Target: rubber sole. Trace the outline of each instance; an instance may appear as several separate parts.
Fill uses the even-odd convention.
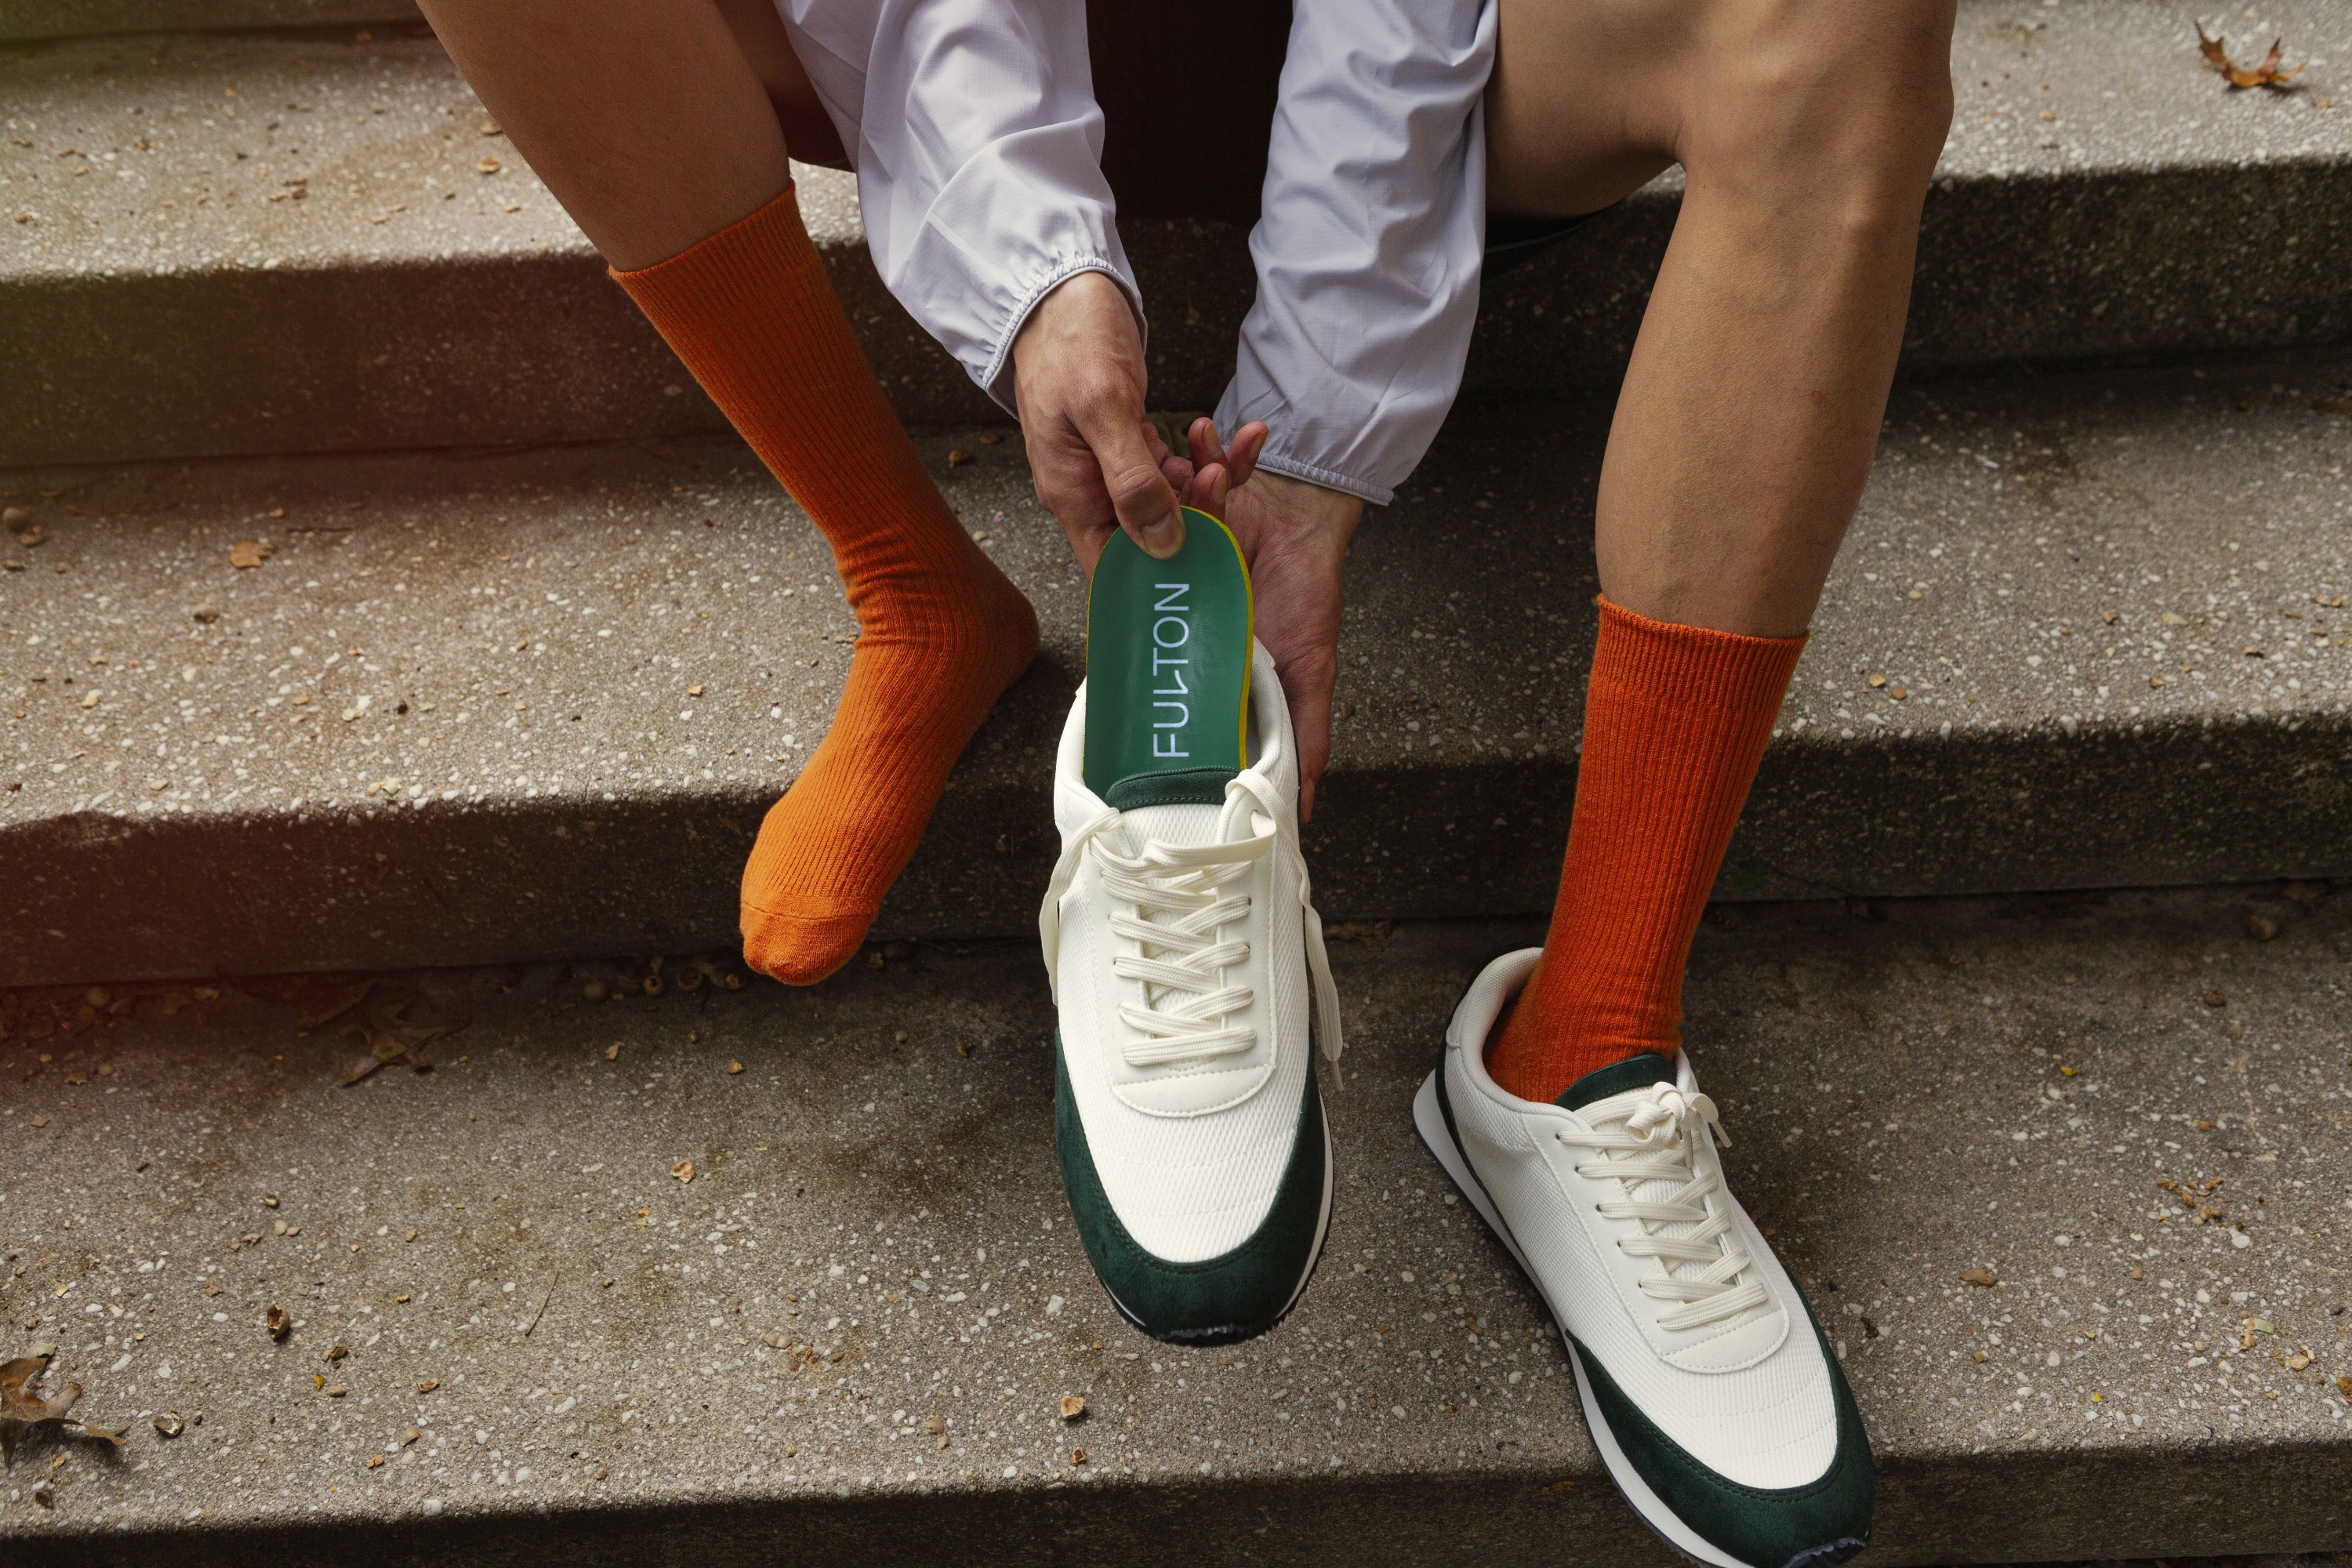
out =
[[[1860,1552],[1868,1542],[1846,1539],[1808,1550],[1783,1564],[1752,1564],[1737,1558],[1704,1540],[1670,1510],[1633,1467],[1593,1394],[1581,1353],[1541,1282],[1450,1130],[1437,1092],[1442,1063],[1422,1083],[1413,1101],[1412,1117],[1417,1133],[1469,1205],[1510,1253],[1560,1331],[1578,1392],[1580,1409],[1596,1450],[1618,1489],[1648,1530],[1686,1559],[1711,1568],[1832,1568]]]
[[[1317,1229],[1304,1270],[1283,1308],[1265,1322],[1171,1332],[1151,1329],[1097,1276],[1115,1309],[1133,1329],[1160,1342],[1206,1349],[1240,1342],[1268,1332],[1286,1320],[1304,1295],[1315,1273],[1327,1241],[1335,1193],[1335,1166],[1327,1106],[1322,1119],[1324,1163],[1321,1204]]]

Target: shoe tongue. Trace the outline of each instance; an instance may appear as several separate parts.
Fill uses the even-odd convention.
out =
[[[1661,1083],[1671,1085],[1676,1081],[1675,1065],[1664,1056],[1645,1050],[1631,1058],[1591,1071],[1574,1082],[1557,1098],[1556,1104],[1570,1111],[1580,1111],[1588,1106],[1620,1094]]]
[[[1186,541],[1174,556],[1162,562],[1147,556],[1123,531],[1114,533],[1096,563],[1087,601],[1087,697],[1082,774],[1086,785],[1108,805],[1121,811],[1179,804],[1216,806],[1223,802],[1225,783],[1246,766],[1253,610],[1247,569],[1232,534],[1214,517],[1186,508]]]
[[[1150,842],[1156,840],[1171,847],[1191,847],[1220,841],[1221,806],[1203,805],[1153,805],[1126,810],[1123,822],[1135,853],[1140,854]],[[1222,802],[1224,794],[1221,785],[1216,798]]]

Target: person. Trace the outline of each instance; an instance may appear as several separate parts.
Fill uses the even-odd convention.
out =
[[[1470,984],[1412,1108],[1416,1128],[1473,1206],[1533,1279],[1562,1331],[1586,1421],[1610,1474],[1645,1522],[1687,1555],[1727,1568],[1813,1568],[1857,1552],[1870,1537],[1874,1474],[1861,1417],[1804,1300],[1725,1184],[1718,1116],[1682,1049],[1680,993],[1690,942],[1805,640],[1806,627],[1868,473],[1900,344],[1922,206],[1950,121],[1952,0],[1296,0],[1254,253],[1261,283],[1218,422],[1264,422],[1255,478],[1231,495],[1236,530],[1295,541],[1283,625],[1316,628],[1286,666],[1302,772],[1321,771],[1336,654],[1340,561],[1364,502],[1383,503],[1423,453],[1457,386],[1476,303],[1482,243],[1558,232],[1680,164],[1684,199],[1618,395],[1594,515],[1601,597],[1569,843],[1544,945],[1498,957]],[[1233,458],[1200,426],[1171,474]],[[1312,489],[1265,487],[1270,470]]]
[[[1031,662],[1038,638],[1032,607],[958,524],[882,397],[799,217],[787,153],[856,170],[870,251],[887,286],[1002,406],[1019,413],[1043,483],[1080,528],[1127,526],[1156,554],[1181,540],[1178,498],[1145,437],[1141,300],[1113,221],[1113,198],[1100,169],[1101,115],[1091,96],[1083,0],[688,0],[656,7],[610,0],[425,0],[425,16],[467,81],[666,340],[826,537],[861,629],[834,722],[792,786],[767,814],[742,876],[741,919],[747,963],[792,984],[818,982],[853,956],[917,842],[955,760],[998,696]],[[1185,479],[1194,499],[1222,504],[1224,470],[1213,462]]]

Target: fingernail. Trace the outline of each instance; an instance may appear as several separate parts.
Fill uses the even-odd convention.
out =
[[[1147,553],[1157,559],[1169,559],[1181,551],[1185,540],[1184,524],[1180,512],[1172,511],[1160,521],[1144,526],[1141,531],[1140,542]]]

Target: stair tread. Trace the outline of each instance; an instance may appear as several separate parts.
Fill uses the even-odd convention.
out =
[[[663,435],[715,426],[716,415],[610,284],[584,240],[503,139],[480,136],[481,107],[422,28],[389,26],[360,44],[353,34],[174,34],[71,39],[0,56],[0,90],[19,127],[0,148],[13,225],[0,259],[0,362],[33,366],[0,382],[0,463]],[[2332,260],[2352,243],[2352,153],[2319,64],[2297,93],[2230,92],[2173,17],[2131,0],[2078,0],[2022,14],[2001,0],[1965,0],[1954,56],[1958,110],[1927,216],[1907,349],[1915,367],[2052,361],[2339,341],[2352,331],[2352,289]],[[1551,253],[1489,282],[1468,374],[1473,393],[1611,384],[1622,366],[1674,215],[1671,177]],[[1155,310],[1154,391],[1171,408],[1212,404],[1231,369],[1234,331],[1255,287],[1240,234],[1222,224],[1150,221],[1124,236]],[[992,406],[884,292],[866,254],[848,175],[804,170],[803,199],[867,351],[904,416],[941,424],[994,417]],[[2321,0],[2292,0],[2269,24],[2309,56],[2352,58],[2352,14]]]
[[[1351,1038],[1346,1086],[1327,1094],[1341,1176],[1328,1256],[1294,1318],[1257,1342],[1202,1353],[1135,1336],[1095,1285],[1066,1217],[1051,1148],[1050,1006],[1031,942],[913,948],[804,992],[766,984],[643,994],[643,964],[391,974],[358,1005],[469,1022],[428,1047],[435,1068],[339,1087],[364,1043],[299,1023],[355,994],[341,979],[131,988],[84,1026],[79,993],[12,993],[0,1070],[28,1072],[0,1151],[22,1342],[55,1341],[92,1421],[130,1425],[130,1465],[101,1470],[55,1438],[32,1443],[57,1506],[6,1505],[0,1534],[79,1556],[123,1532],[227,1559],[269,1539],[308,1562],[374,1561],[411,1542],[535,1563],[657,1535],[673,1556],[778,1538],[812,1561],[903,1562],[952,1526],[963,1561],[1035,1560],[1039,1541],[1076,1536],[1102,1562],[1231,1559],[1233,1507],[1267,1510],[1251,1549],[1305,1551],[1343,1510],[1356,1562],[1426,1562],[1437,1535],[1465,1548],[1573,1536],[1595,1561],[1667,1562],[1600,1474],[1540,1303],[1409,1132],[1408,1106],[1460,988],[1482,959],[1533,927],[1413,923],[1333,946]],[[1733,1139],[1726,1163],[1843,1355],[1880,1464],[1876,1558],[1891,1563],[2243,1553],[2341,1547],[2352,1455],[2338,1322],[2348,1073],[2329,1016],[2352,921],[2346,900],[2190,891],[1907,903],[1875,922],[1820,903],[1722,910],[1696,948],[1686,1037]],[[2158,1183],[2221,1179],[2202,1225]],[[168,1443],[150,1429],[156,1411],[204,1417]],[[79,1195],[64,1209],[52,1197],[68,1149]],[[260,1322],[276,1304],[296,1323],[283,1345]],[[2278,923],[2267,943],[2243,934],[2250,912]]]
[[[476,133],[485,111],[428,31],[393,25],[364,44],[343,33],[302,37],[194,34],[76,38],[0,60],[0,84],[35,146],[7,145],[16,173],[62,162],[59,175],[11,198],[36,224],[0,266],[0,281],[133,267],[143,269],[437,261],[453,250],[499,254],[541,247],[588,258],[593,251],[509,145]],[[2006,0],[1963,0],[1954,47],[1955,120],[1937,173],[1943,182],[2131,171],[2213,169],[2291,161],[2352,162],[2340,121],[2352,108],[2316,110],[2320,83],[2293,94],[2228,90],[2175,17],[2130,0],[2077,0],[2029,14]],[[2286,0],[2261,26],[2296,42],[2292,58],[2352,55],[2352,16],[2325,0]],[[835,171],[800,167],[812,231],[824,244],[861,244],[853,177]],[[72,148],[117,153],[95,187],[72,183]],[[97,188],[115,199],[69,223],[68,204]],[[299,175],[313,187],[304,203],[266,201]],[[154,244],[158,202],[173,203],[169,242]],[[504,165],[494,177],[475,169],[486,153]]]
[[[45,537],[0,549],[0,852],[19,868],[0,898],[0,983],[561,956],[716,943],[733,931],[736,871],[761,813],[824,732],[856,631],[819,537],[740,445],[715,439],[533,451],[150,464],[14,475],[5,484]],[[1719,890],[1729,897],[1924,893],[2350,873],[2352,655],[2342,405],[2352,363],[2327,358],[2229,371],[2096,373],[2012,383],[1941,382],[1902,391]],[[1307,840],[1323,909],[1337,915],[1501,914],[1546,909],[1567,821],[1595,589],[1586,528],[1609,405],[1592,397],[1459,418],[1414,486],[1361,531],[1352,555],[1336,753]],[[951,504],[1039,607],[1045,650],[978,736],[882,922],[892,935],[1012,934],[1052,860],[1049,758],[1083,659],[1081,583],[1058,529],[1034,500],[1017,437],[970,432],[919,441]],[[254,906],[231,930],[207,912],[225,896]],[[245,540],[274,552],[249,570],[231,563]]]

